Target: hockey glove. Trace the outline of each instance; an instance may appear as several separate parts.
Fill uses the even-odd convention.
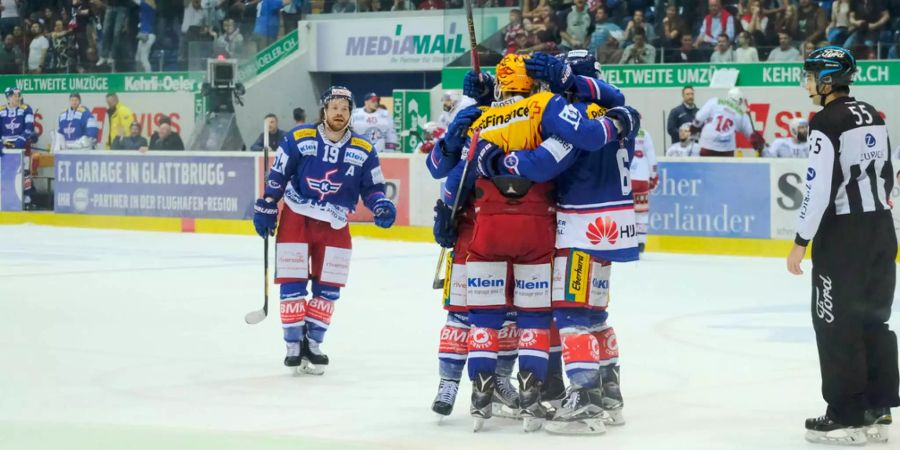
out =
[[[621,106],[606,110],[606,117],[612,119],[618,131],[618,139],[633,138],[640,128],[640,114],[633,108],[629,106]]]
[[[652,192],[657,186],[659,182],[659,178],[658,174],[654,171],[652,176],[650,177],[649,182],[649,188]]]
[[[381,198],[375,202],[372,208],[372,211],[374,215],[374,221],[376,225],[381,228],[389,228],[394,224],[396,217],[396,208],[392,201],[386,198]]]
[[[435,214],[434,219],[433,234],[436,243],[445,248],[453,248],[458,238],[456,227],[451,221],[452,211],[451,207],[445,204],[442,199],[438,199],[434,209]]]
[[[765,139],[761,136],[759,132],[754,132],[750,137],[750,141],[752,148],[758,152],[762,152],[765,146]]]
[[[255,202],[253,221],[257,234],[264,238],[267,233],[274,236],[276,227],[278,210],[277,209],[277,203],[273,201],[268,201],[264,198],[260,198]]]
[[[571,68],[568,64],[554,57],[542,52],[535,52],[532,57],[525,60],[525,65],[527,73],[535,79],[546,81],[549,85],[551,92],[557,94],[561,94],[567,91],[574,83],[574,79]]]
[[[483,112],[477,107],[473,105],[459,111],[455,118],[448,127],[448,131],[443,140],[443,144],[441,150],[444,156],[458,159],[461,155],[463,146],[464,146],[468,131],[472,124]]]
[[[482,141],[478,143],[477,158],[477,173],[482,176],[488,178],[492,178],[498,175],[509,173],[503,169],[505,153],[501,148],[487,141]]]
[[[481,72],[480,76],[473,71],[468,71],[464,78],[463,85],[463,94],[475,100],[478,105],[486,106],[491,104],[494,98],[494,92],[495,80],[493,76],[486,72]]]

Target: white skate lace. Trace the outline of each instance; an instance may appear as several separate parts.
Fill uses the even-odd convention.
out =
[[[455,403],[455,397],[457,396],[458,388],[458,383],[450,381],[441,380],[439,387],[438,398],[439,401],[444,403],[451,404]]]

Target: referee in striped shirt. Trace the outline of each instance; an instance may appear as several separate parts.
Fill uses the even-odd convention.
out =
[[[812,318],[816,337],[822,380],[822,394],[828,405],[825,416],[806,420],[807,441],[843,445],[863,445],[867,440],[886,442],[891,407],[900,406],[897,337],[888,327],[895,287],[897,243],[891,212],[890,194],[894,185],[895,172],[892,165],[887,129],[875,107],[849,96],[849,86],[857,69],[855,60],[848,50],[830,46],[814,50],[804,62],[805,86],[812,101],[823,109],[810,120],[807,192],[801,207],[798,228],[793,247],[787,259],[787,268],[792,274],[802,275],[800,264],[812,240]]]

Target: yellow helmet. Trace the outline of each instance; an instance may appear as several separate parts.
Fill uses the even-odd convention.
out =
[[[527,74],[525,66],[525,60],[527,56],[512,54],[508,54],[502,58],[496,67],[496,78],[497,86],[500,92],[531,93],[535,81]]]

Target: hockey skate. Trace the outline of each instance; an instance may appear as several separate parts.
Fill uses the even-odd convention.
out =
[[[457,380],[446,379],[442,378],[440,382],[437,394],[432,405],[432,410],[442,417],[448,416],[451,414],[459,388],[459,381]]]
[[[518,374],[519,388],[519,398],[520,414],[523,421],[523,430],[526,432],[531,432],[539,430],[547,419],[553,415],[553,409],[543,404],[541,400],[541,392],[543,383],[535,377],[533,373],[526,371],[520,371]]]
[[[478,432],[483,428],[485,420],[492,418],[492,403],[495,386],[495,375],[490,373],[477,373],[473,382],[470,412],[474,420],[473,431]]]
[[[853,427],[840,424],[835,422],[826,415],[818,417],[806,419],[805,427],[807,428],[806,438],[808,442],[832,445],[857,446],[867,444],[866,428],[862,427]]]
[[[599,403],[605,412],[605,425],[620,426],[625,424],[625,420],[623,412],[624,403],[619,384],[619,366],[615,365],[608,367],[601,367],[600,371],[601,375],[602,389],[602,395]]]
[[[298,367],[298,373],[302,373],[314,375],[321,375],[325,373],[325,368],[329,363],[329,357],[320,351],[319,347],[319,343],[308,338],[302,342],[301,351],[301,363]]]
[[[889,408],[879,408],[867,410],[865,415],[866,421],[866,437],[868,442],[877,443],[887,443],[889,433],[888,426],[892,424],[892,416]]]
[[[541,397],[542,401],[547,402],[555,408],[559,408],[566,397],[566,389],[562,373],[550,373],[542,387]]]
[[[520,419],[519,410],[519,398],[518,394],[513,386],[509,377],[496,377],[496,381],[492,401],[492,416],[513,419]]]
[[[297,369],[301,364],[301,344],[298,342],[286,342],[287,352],[284,361],[284,365],[292,370],[296,374]]]
[[[601,406],[601,390],[597,388],[592,389],[581,388],[572,389],[561,407],[556,413],[554,417],[544,425],[544,429],[551,434],[576,435],[598,435],[606,432],[605,418],[606,414]]]

